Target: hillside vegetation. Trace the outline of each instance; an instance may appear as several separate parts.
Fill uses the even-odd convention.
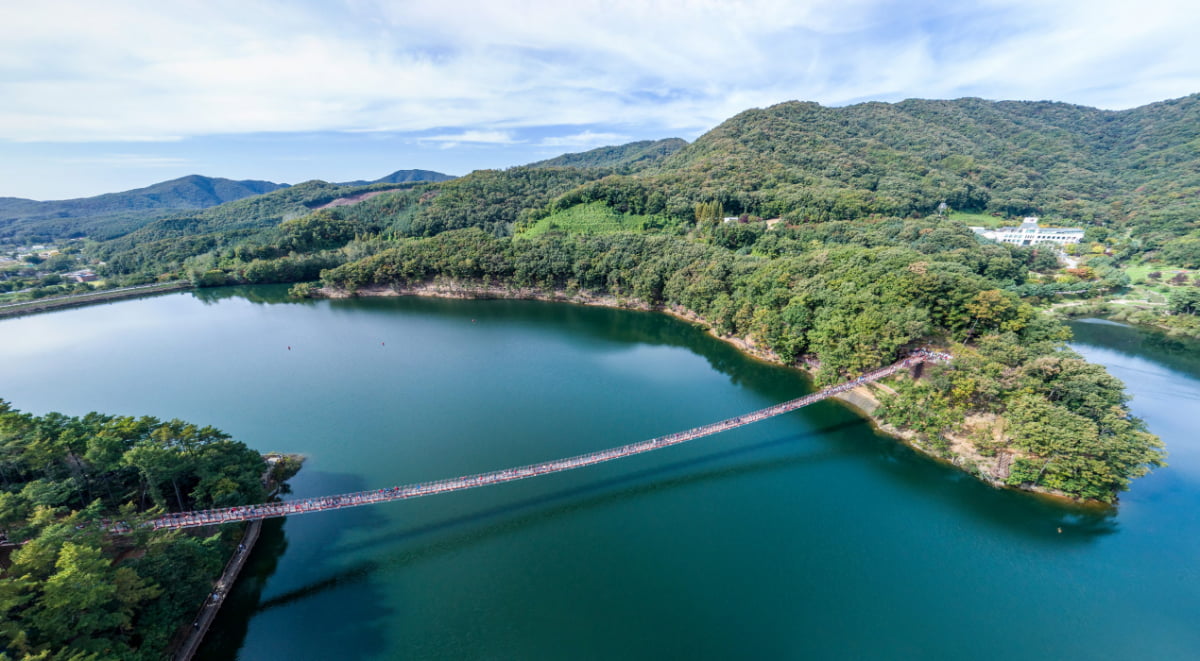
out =
[[[380,184],[362,187],[349,187],[318,181],[310,181],[266,194],[187,214],[175,214],[155,220],[123,236],[98,244],[91,249],[90,256],[106,262],[106,271],[116,275],[143,274],[149,276],[179,268],[184,259],[227,246],[237,245],[260,233],[273,233],[281,223],[313,213],[313,209],[338,198],[372,190],[401,188],[406,185]],[[380,205],[382,201],[368,207]]]
[[[685,148],[689,144],[678,137],[654,141],[648,140],[629,143],[622,145],[602,147],[583,152],[564,154],[554,158],[529,164],[530,167],[610,168],[627,173],[649,168],[671,155]]]
[[[15,410],[0,399],[0,539],[21,543],[0,566],[0,658],[27,659],[163,659],[178,629],[185,627],[210,590],[236,540],[236,527],[228,526],[207,538],[181,532],[154,532],[137,524],[159,513],[261,502],[266,496],[261,478],[268,466],[260,455],[218,430],[182,422],[91,413],[77,418],[54,413],[38,417]],[[118,535],[108,529],[120,521],[133,531]]]
[[[1031,214],[1053,216],[1101,228],[1097,234],[1126,233],[1152,248],[1195,230],[1200,210],[1200,94],[1124,111],[1107,111],[1059,103],[912,100],[896,104],[870,103],[840,108],[793,102],[738,114],[667,159],[635,183],[651,195],[658,191],[666,198],[685,190],[696,201],[717,200],[732,214],[744,213],[800,221],[847,219],[873,215],[902,216],[931,214],[942,201],[957,210],[994,212],[1011,216]]]
[[[417,169],[396,170],[390,174],[371,181],[361,180],[340,183],[339,185],[352,186],[361,186],[373,184],[390,183],[442,182],[456,178],[439,172]]]

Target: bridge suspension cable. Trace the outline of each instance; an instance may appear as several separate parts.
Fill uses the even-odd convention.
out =
[[[687,430],[613,448],[550,461],[446,479],[351,493],[281,501],[236,507],[169,514],[146,522],[155,529],[179,529],[294,515],[374,504],[475,488],[580,468],[679,444],[750,424],[796,410],[866,383],[872,382],[923,362],[949,360],[949,355],[921,350],[894,364],[865,374],[853,380],[805,396],[741,415]]]

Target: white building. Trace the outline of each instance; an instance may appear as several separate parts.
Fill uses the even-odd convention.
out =
[[[1026,217],[1019,227],[1004,227],[991,230],[981,227],[970,227],[974,232],[986,238],[999,242],[1025,246],[1049,243],[1058,245],[1077,244],[1084,238],[1084,228],[1043,228],[1039,226],[1038,217]]]

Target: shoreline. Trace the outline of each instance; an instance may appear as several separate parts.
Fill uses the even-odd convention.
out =
[[[206,596],[198,611],[191,628],[182,642],[178,644],[171,656],[172,661],[190,661],[201,645],[220,608],[233,588],[260,535],[263,519],[249,521],[238,546],[233,551],[222,573],[214,584],[213,591]],[[301,454],[270,452],[261,455],[268,465],[262,477],[264,485],[270,490],[269,497],[273,497],[294,473],[280,475],[277,471],[278,465],[285,460],[295,462],[295,471],[298,472],[305,459]]]
[[[187,636],[171,657],[173,661],[190,661],[198,650],[225,599],[234,586],[259,537],[262,524],[260,519],[248,523],[238,547],[234,551],[225,568],[215,584],[213,591],[206,597],[197,614]]]
[[[0,318],[29,315],[61,309],[91,305],[150,295],[180,291],[193,288],[192,284],[187,280],[106,290],[99,290],[92,292],[0,305]]]
[[[693,311],[677,306],[653,306],[637,299],[610,295],[596,295],[586,292],[570,293],[566,291],[491,285],[470,285],[457,282],[436,282],[400,287],[366,287],[353,291],[323,287],[312,290],[313,297],[335,299],[361,297],[393,297],[408,296],[468,300],[530,300],[662,313],[680,320],[703,327],[709,336],[732,345],[745,355],[755,360],[799,370],[811,378],[814,366],[806,363],[786,364],[773,351],[757,345],[752,339],[716,334],[712,324]],[[963,439],[951,436],[946,439],[957,452],[953,458],[942,456],[918,443],[915,433],[895,427],[883,421],[874,414],[880,403],[872,388],[887,388],[878,384],[867,384],[833,396],[868,420],[876,432],[886,435],[917,452],[934,460],[955,467],[993,488],[1017,491],[1049,499],[1056,503],[1078,507],[1110,506],[1098,501],[1079,500],[1047,490],[1016,487],[1003,482],[1012,455],[1003,454],[991,459],[963,450],[972,447]]]
[[[1200,340],[1200,332],[1190,329],[1176,327],[1162,321],[1165,315],[1158,314],[1154,319],[1135,320],[1128,318],[1131,312],[1146,312],[1166,306],[1156,305],[1138,306],[1115,301],[1104,301],[1095,303],[1087,303],[1078,305],[1042,308],[1045,312],[1061,320],[1076,320],[1091,317],[1100,318],[1148,331],[1159,333],[1169,338],[1190,340],[1195,341]]]

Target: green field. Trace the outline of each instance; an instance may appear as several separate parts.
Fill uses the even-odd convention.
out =
[[[1173,277],[1178,273],[1182,272],[1187,274],[1191,277],[1195,277],[1200,271],[1186,269],[1174,266],[1167,266],[1160,264],[1147,264],[1143,263],[1126,267],[1125,271],[1130,278],[1132,284],[1146,284],[1148,281],[1146,275],[1152,272],[1160,272],[1163,276],[1160,281],[1165,281]]]
[[[575,234],[607,234],[621,232],[639,232],[663,227],[666,221],[657,217],[622,213],[602,202],[594,202],[574,206],[541,219],[517,234],[522,237],[535,237],[551,232],[559,232]]]
[[[972,213],[956,211],[952,211],[948,216],[949,219],[959,221],[969,226],[980,226],[989,228],[993,228],[1005,225],[1012,225],[1013,221],[1007,221],[1003,218],[998,217],[985,213]]]

